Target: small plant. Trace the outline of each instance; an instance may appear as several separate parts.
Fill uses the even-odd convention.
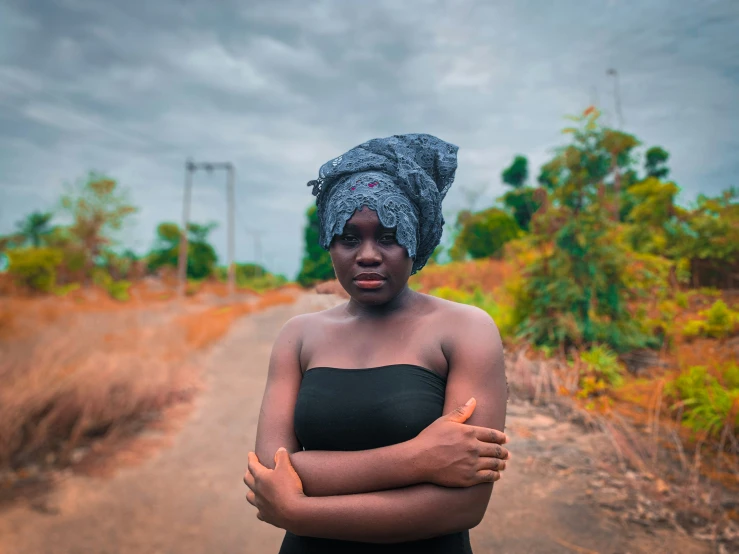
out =
[[[694,366],[683,372],[673,381],[666,385],[665,392],[678,401],[672,407],[673,409],[682,408],[682,419],[684,424],[697,432],[704,432],[710,437],[717,438],[727,426],[735,433],[739,427],[739,367],[735,364],[729,364],[719,371],[720,379],[710,373],[705,366]]]
[[[579,398],[585,399],[604,395],[610,388],[620,386],[623,381],[623,367],[618,360],[617,354],[604,345],[595,345],[587,351],[580,353],[580,361],[581,367],[580,372],[579,389],[576,395]]]
[[[675,295],[675,302],[679,307],[683,309],[687,309],[689,305],[689,298],[687,294],[682,292],[677,292]]]
[[[612,386],[620,386],[623,381],[623,367],[616,354],[606,346],[600,345],[594,345],[591,349],[581,354],[581,359],[586,365],[586,373],[595,375],[600,378]]]
[[[734,334],[736,328],[739,323],[739,312],[733,310],[728,307],[723,300],[718,300],[708,309],[699,313],[705,319],[693,320],[688,321],[684,326],[682,331],[683,337],[692,338],[700,336],[704,337],[720,339]]]
[[[576,394],[577,397],[583,399],[598,396],[605,394],[609,387],[603,380],[593,375],[586,375],[580,379],[580,388]]]
[[[129,300],[129,289],[131,285],[131,282],[123,280],[115,281],[108,272],[101,268],[97,268],[93,274],[93,280],[94,284],[102,288],[114,299],[118,301],[124,302]]]

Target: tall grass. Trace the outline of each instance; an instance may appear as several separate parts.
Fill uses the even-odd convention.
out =
[[[32,462],[67,463],[75,447],[98,439],[132,432],[169,405],[187,400],[199,389],[200,375],[194,355],[223,336],[237,317],[269,306],[293,301],[296,295],[275,290],[260,297],[217,308],[189,298],[186,302],[133,303],[90,306],[70,298],[0,299],[0,430],[0,468],[16,468]]]

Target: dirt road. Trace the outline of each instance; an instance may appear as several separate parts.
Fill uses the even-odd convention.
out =
[[[277,552],[283,532],[257,520],[253,508],[244,500],[245,488],[241,480],[248,451],[253,448],[260,405],[272,341],[283,323],[294,314],[322,309],[337,301],[336,297],[305,295],[294,305],[278,307],[240,319],[209,355],[205,391],[198,397],[194,409],[170,443],[136,466],[119,468],[111,478],[71,475],[40,501],[18,501],[0,510],[0,552],[11,554],[268,554]],[[586,433],[572,423],[560,421],[526,404],[510,403],[507,430],[512,438],[510,449],[515,456],[495,490],[484,521],[471,532],[474,553],[625,553],[710,552],[708,545],[676,533],[667,527],[655,528],[620,522],[617,490],[610,492],[614,499],[610,504],[592,490],[593,479],[599,477],[594,454],[603,445],[595,433]]]

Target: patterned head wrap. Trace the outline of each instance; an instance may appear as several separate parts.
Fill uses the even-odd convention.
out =
[[[328,250],[334,235],[342,233],[345,224],[355,211],[365,206],[376,212],[383,226],[396,229],[396,239],[414,260],[412,274],[418,272],[426,263],[441,239],[444,221],[440,205],[453,182],[457,166],[458,147],[427,134],[407,134],[371,140],[324,164],[319,171],[319,178],[308,183],[316,200],[320,229],[319,245]]]

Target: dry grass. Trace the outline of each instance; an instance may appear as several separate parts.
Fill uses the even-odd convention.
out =
[[[121,436],[136,430],[166,407],[189,399],[200,387],[196,354],[223,336],[237,317],[274,305],[291,302],[296,298],[293,290],[273,291],[260,296],[243,295],[234,303],[214,302],[214,291],[181,301],[168,301],[172,291],[148,290],[142,285],[129,303],[118,303],[93,290],[78,291],[64,298],[0,298],[0,379],[4,383],[0,393],[0,469],[30,464],[65,464],[76,447],[104,437]]]

